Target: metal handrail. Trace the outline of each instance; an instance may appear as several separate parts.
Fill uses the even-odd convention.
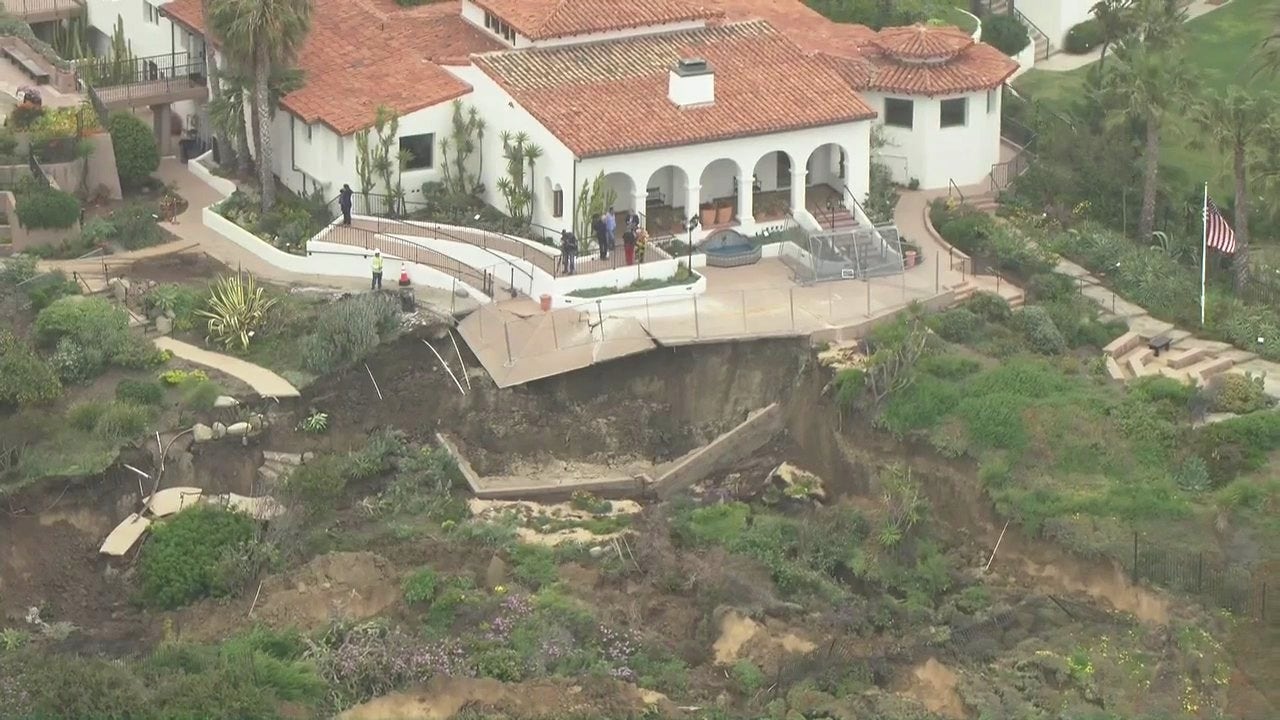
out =
[[[412,228],[421,233],[429,232],[438,239],[450,240],[456,242],[478,248],[493,256],[497,262],[510,268],[513,274],[511,288],[514,294],[515,289],[514,280],[514,272],[518,271],[528,280],[531,290],[533,286],[533,279],[531,273],[517,266],[511,264],[509,260],[488,247],[482,240],[482,244],[478,245],[454,234],[437,228],[425,228],[415,225],[408,221],[390,218],[383,218],[374,216],[373,220],[379,225],[379,230],[373,231],[353,225],[340,227],[348,227],[365,232],[372,232],[376,234],[386,235],[391,234],[381,227],[385,224],[398,228]],[[445,257],[449,257],[443,253],[420,247],[413,243],[406,243],[416,249]],[[487,233],[487,231],[477,230],[477,232]]]
[[[1046,42],[1045,47],[1045,52],[1042,58],[1037,51],[1035,59],[1038,61],[1048,59],[1052,46],[1052,41],[1049,35],[1040,28],[1018,9],[1011,4],[1010,8],[1016,19],[1023,23],[1031,30],[1045,38]],[[1034,46],[1035,38],[1032,36],[1031,41]]]
[[[961,203],[965,202],[965,198],[963,193],[953,179],[949,177],[948,184],[949,184],[948,191],[948,198],[951,198],[953,191],[959,199]]]
[[[376,250],[393,257],[400,257],[410,262],[439,270],[466,282],[479,280],[479,289],[492,297],[492,289],[497,276],[487,268],[479,269],[473,268],[442,253],[389,237],[385,233],[354,226],[345,226],[372,240],[357,246],[370,251]],[[307,249],[308,255],[318,254],[358,255],[367,259],[370,254],[348,253],[337,251]],[[513,284],[508,286],[509,291],[514,297],[519,293]],[[403,252],[401,248],[409,249],[409,253]],[[388,241],[395,243],[396,247],[389,245]]]

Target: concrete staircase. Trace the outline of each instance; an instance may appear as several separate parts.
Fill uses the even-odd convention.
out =
[[[1160,375],[1180,381],[1202,384],[1211,377],[1233,371],[1238,365],[1256,359],[1256,354],[1234,348],[1224,343],[1200,340],[1181,330],[1172,330],[1164,334],[1172,341],[1170,347],[1158,354],[1148,346],[1150,339],[1131,330],[1119,336],[1104,348],[1108,373],[1115,380],[1128,381],[1141,377]]]
[[[824,231],[851,231],[861,227],[855,217],[845,207],[840,207],[832,211],[822,208],[810,208],[810,213],[818,222]]]
[[[955,304],[957,305],[969,299],[979,292],[997,292],[993,277],[979,276],[966,281],[954,289],[955,295]],[[1002,283],[999,294],[1007,301],[1011,309],[1017,309],[1025,306],[1025,294],[1010,284]]]

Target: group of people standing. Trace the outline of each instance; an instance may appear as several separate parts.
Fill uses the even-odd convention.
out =
[[[627,218],[626,227],[623,233],[623,248],[627,265],[643,262],[648,236],[644,228],[640,227],[640,216],[632,211]],[[592,231],[599,249],[599,259],[606,260],[617,245],[616,238],[617,223],[615,211],[611,206],[607,211],[594,218],[592,225]],[[575,260],[579,253],[578,241],[573,231],[565,230],[561,236],[562,263],[565,274],[574,273]]]

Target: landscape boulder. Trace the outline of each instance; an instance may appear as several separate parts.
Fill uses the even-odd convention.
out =
[[[173,329],[173,320],[170,318],[163,315],[155,319],[155,328],[158,334],[163,335],[169,335]]]
[[[193,426],[193,435],[195,442],[201,443],[215,440],[216,436],[213,428],[203,424],[198,423]]]
[[[215,439],[220,439],[226,436],[227,432],[227,426],[220,422],[215,422],[212,427]]]
[[[239,401],[235,398],[230,396],[222,395],[215,398],[213,406],[215,409],[219,409],[235,407],[239,405]]]
[[[235,436],[239,437],[247,435],[250,429],[250,424],[247,422],[238,422],[226,427],[226,433],[231,436]]]

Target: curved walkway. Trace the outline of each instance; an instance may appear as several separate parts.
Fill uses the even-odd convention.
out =
[[[280,398],[300,396],[299,391],[282,377],[267,369],[234,357],[205,350],[170,337],[159,337],[154,340],[155,347],[169,351],[176,357],[226,373],[246,383],[260,396]]]

